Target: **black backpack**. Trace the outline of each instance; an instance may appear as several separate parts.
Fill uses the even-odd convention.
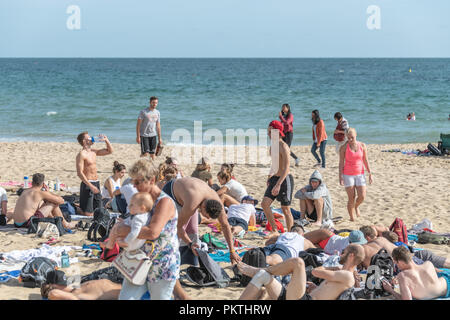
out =
[[[38,227],[39,222],[44,222],[51,223],[56,225],[60,236],[64,235],[66,232],[63,226],[62,221],[63,223],[63,218],[61,217],[55,217],[39,218],[34,216],[30,218],[29,223],[27,234],[33,233],[37,233]]]
[[[432,155],[441,156],[442,154],[440,150],[435,146],[433,144],[429,143],[427,147],[427,148]]]
[[[111,217],[107,209],[103,208],[97,208],[94,212],[93,217],[93,221],[88,231],[87,238],[89,241],[96,242],[102,242],[108,238],[110,230],[114,225],[116,221],[116,218],[111,218]]]
[[[383,278],[390,282],[394,276],[394,263],[392,258],[389,254],[385,249],[381,249],[378,253],[373,256],[371,260],[370,265],[367,271],[367,276],[364,291],[365,295],[373,299],[380,297],[389,296],[390,294],[384,290],[380,278]]]
[[[185,270],[180,271],[180,283],[186,286],[193,287],[199,287],[216,286],[220,288],[224,288],[228,286],[230,282],[230,278],[228,275],[220,265],[210,257],[207,251],[196,249],[199,259],[200,267],[190,266]],[[189,280],[189,283],[184,280]]]
[[[259,248],[253,248],[247,251],[244,255],[242,259],[242,262],[251,266],[260,268],[264,268],[267,266],[266,261],[266,256],[264,251],[263,248],[257,247]],[[245,275],[243,275],[235,269],[234,271],[236,276],[239,278],[240,286],[245,287],[246,287],[251,280],[251,278]]]
[[[31,260],[25,264],[21,271],[19,281],[23,282],[25,287],[35,288],[40,286],[47,281],[47,276],[48,272],[52,271],[57,269],[58,265],[54,260],[49,259],[45,257],[36,257]]]
[[[309,249],[306,251],[300,251],[299,253],[299,257],[303,259],[305,264],[305,271],[307,276],[307,280],[319,285],[323,280],[312,275],[312,270],[315,268],[322,266],[323,263],[318,260],[317,255],[318,254],[319,254],[324,251],[320,249],[319,250],[315,249]]]

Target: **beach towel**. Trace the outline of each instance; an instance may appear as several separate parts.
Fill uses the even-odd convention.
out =
[[[20,274],[21,270],[11,270],[13,271],[9,271],[1,273],[0,274],[0,283],[5,283],[12,279],[18,278]]]
[[[80,250],[82,247],[72,246],[52,246],[44,244],[39,248],[35,249],[21,250],[16,250],[4,253],[1,254],[4,260],[0,264],[0,270],[3,264],[14,263],[14,264],[21,263],[26,263],[32,259],[38,257],[45,257],[60,262],[61,258],[61,253],[64,251],[68,252],[72,250]]]
[[[230,258],[230,254],[229,251],[221,250],[219,250],[214,253],[209,253],[210,257],[215,261],[218,262],[231,262]],[[237,252],[240,257],[243,257],[246,252],[248,249],[249,248],[246,248],[242,249],[236,250],[236,254]]]

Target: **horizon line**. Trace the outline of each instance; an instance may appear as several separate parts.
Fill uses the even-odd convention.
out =
[[[69,57],[35,56],[37,57],[29,56],[18,56],[16,57],[0,57],[0,59],[450,59],[450,56],[446,57],[430,56],[402,57],[391,57],[387,56],[377,57],[334,57],[330,56],[318,57],[144,57],[140,56],[132,57],[134,56],[105,57],[97,56],[99,57],[89,56],[73,57]]]

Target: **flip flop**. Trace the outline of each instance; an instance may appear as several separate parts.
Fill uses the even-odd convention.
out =
[[[336,223],[339,222],[343,220],[343,217],[341,216],[340,216],[330,219],[334,222],[332,223]]]

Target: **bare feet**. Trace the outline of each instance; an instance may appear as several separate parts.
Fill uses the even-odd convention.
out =
[[[239,271],[244,275],[245,275],[249,277],[253,277],[261,268],[257,268],[246,264],[243,262],[241,261],[237,263],[237,264]]]
[[[360,213],[359,208],[355,208],[357,218],[358,217],[360,217]]]

